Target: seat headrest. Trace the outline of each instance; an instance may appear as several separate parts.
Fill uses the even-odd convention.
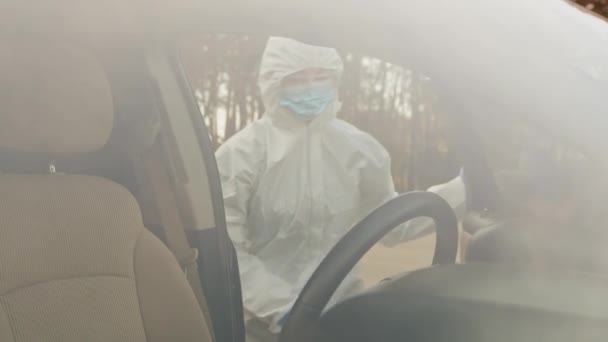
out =
[[[62,44],[39,41],[34,43],[13,42],[0,44],[0,148],[22,152],[29,152],[54,157],[68,156],[94,151],[102,148],[109,138],[113,124],[113,102],[110,86],[103,67],[92,52],[85,49]]]

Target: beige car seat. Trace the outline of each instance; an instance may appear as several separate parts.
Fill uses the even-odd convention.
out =
[[[113,107],[111,90],[102,66],[88,50],[56,44],[38,42],[34,44],[12,43],[0,47],[0,149],[18,152],[33,158],[41,158],[50,165],[49,172],[40,169],[40,174],[0,174],[0,342],[38,342],[181,341],[212,341],[211,333],[196,298],[176,260],[167,248],[144,228],[138,203],[128,190],[110,180],[91,176],[53,173],[53,159],[87,153],[102,148],[108,139],[113,125]]]

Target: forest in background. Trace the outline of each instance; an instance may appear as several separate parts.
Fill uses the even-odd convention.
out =
[[[445,114],[437,109],[435,95],[432,90],[432,81],[423,75],[383,61],[373,57],[341,51],[345,66],[340,95],[343,105],[339,117],[370,133],[385,146],[392,158],[392,172],[397,190],[401,192],[420,189],[448,180],[458,172],[458,165],[449,152],[445,139]],[[264,114],[264,107],[257,85],[258,68],[266,42],[266,37],[254,37],[242,35],[212,34],[188,42],[182,46],[182,58],[215,148],[219,147],[227,139]],[[608,16],[608,0],[576,0],[579,4],[602,15]],[[514,149],[521,141],[511,141],[495,148],[499,150]],[[501,161],[502,167],[512,164],[515,160]],[[513,130],[525,132],[526,128],[513,126]],[[506,156],[514,153],[497,153]]]
[[[441,113],[434,107],[435,100],[430,80],[423,75],[369,56],[341,52],[345,67],[340,90],[340,99],[343,105],[338,117],[371,134],[385,146],[392,158],[392,170],[396,187],[400,191],[426,188],[431,185],[447,180],[457,174],[458,166],[450,156],[443,134],[443,119]],[[206,36],[188,43],[182,47],[182,58],[204,118],[209,128],[210,137],[215,148],[219,147],[224,141],[264,114],[264,107],[257,85],[258,68],[266,42],[266,37],[253,37],[241,35],[217,35]]]

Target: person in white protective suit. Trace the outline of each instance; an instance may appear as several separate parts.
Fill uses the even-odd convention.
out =
[[[260,69],[259,82],[266,110],[265,115],[231,138],[218,150],[216,155],[221,176],[228,230],[237,252],[243,291],[248,340],[273,340],[305,283],[330,249],[353,225],[374,209],[396,195],[391,175],[390,158],[383,146],[371,136],[335,117],[340,108],[337,91],[343,68],[342,60],[335,49],[311,46],[285,38],[269,38]],[[387,236],[385,242],[392,245],[415,238],[434,229],[431,219],[418,219],[397,229]],[[445,198],[460,212],[464,209],[464,187],[458,178],[434,190],[451,193]],[[360,281],[354,271],[344,282],[334,298],[338,300],[360,287]]]

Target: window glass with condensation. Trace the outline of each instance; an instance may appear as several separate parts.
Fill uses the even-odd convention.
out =
[[[228,34],[207,34],[188,38],[180,45],[180,57],[215,149],[220,170],[230,233],[234,242],[258,257],[275,274],[286,274],[284,281],[296,283],[308,276],[331,247],[352,225],[394,193],[421,190],[450,181],[459,174],[459,162],[453,158],[445,138],[446,113],[439,111],[432,80],[417,71],[365,54],[329,49],[319,51],[290,40],[274,40],[276,49],[272,52],[269,37]],[[434,234],[432,230],[420,237],[396,233],[389,247],[379,243],[360,262],[358,273],[366,288],[392,275],[429,266],[434,252]],[[301,271],[297,276],[283,271],[295,265]],[[310,122],[310,129],[302,129],[301,121]],[[307,66],[314,70],[301,72]]]

